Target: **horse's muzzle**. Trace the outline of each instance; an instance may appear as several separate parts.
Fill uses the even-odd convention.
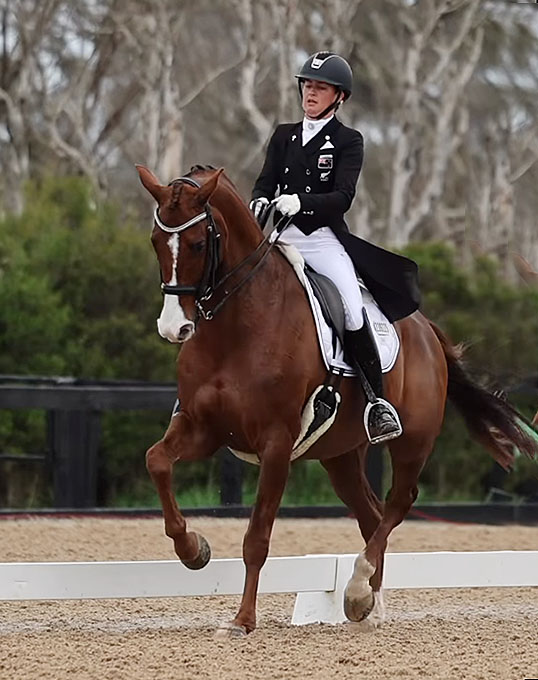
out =
[[[158,322],[158,330],[161,337],[174,344],[183,343],[190,339],[194,335],[195,329],[195,323],[189,320],[185,320],[181,325],[173,327],[168,325],[159,323],[160,319]]]

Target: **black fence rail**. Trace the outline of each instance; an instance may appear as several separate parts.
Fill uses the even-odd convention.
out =
[[[492,525],[514,524],[538,526],[538,503],[513,503],[509,502],[495,503],[483,502],[469,503],[427,503],[414,505],[406,519],[429,522],[447,522],[457,524],[469,524]],[[0,509],[0,519],[43,518],[114,518],[118,519],[141,518],[159,518],[163,515],[160,509],[152,508],[101,508],[46,508],[27,510]],[[326,518],[343,518],[350,517],[349,511],[342,505],[318,505],[314,506],[284,506],[279,509],[278,516],[282,518],[305,518],[309,519]],[[215,507],[182,508],[182,514],[187,517],[245,518],[250,516],[251,510],[249,506],[229,504]]]
[[[113,409],[172,409],[176,394],[176,387],[172,384],[155,384],[130,381],[86,381],[63,377],[15,376],[0,376],[0,409],[44,409],[47,413],[47,440],[44,446],[46,452],[36,459],[45,463],[52,472],[54,506],[58,508],[80,508],[96,506],[98,453],[101,434],[101,412]],[[34,454],[27,454],[20,457],[5,453],[3,459],[29,461]]]
[[[93,381],[62,377],[0,375],[0,409],[44,409],[47,413],[47,439],[43,452],[23,454],[0,453],[0,465],[5,461],[45,465],[51,474],[53,487],[53,508],[42,512],[65,508],[67,512],[85,509],[96,513],[98,456],[101,433],[101,417],[104,411],[149,409],[171,411],[175,401],[177,388],[173,383],[152,383],[137,381]],[[538,504],[527,504],[503,502],[488,504],[440,504],[432,506],[417,506],[414,511],[416,518],[422,513],[459,522],[468,511],[485,521],[490,517],[497,517],[499,521],[514,521],[536,517]],[[242,516],[249,511],[242,504],[242,486],[243,464],[225,448],[217,452],[220,463],[219,475],[220,499],[223,508],[193,509],[187,512],[229,516]],[[382,447],[372,447],[368,459],[367,474],[374,490],[380,498],[382,494],[383,464]],[[532,375],[513,392],[526,393],[537,393],[538,379]],[[347,511],[342,507],[319,506],[318,516],[345,516]],[[283,508],[281,513],[290,516],[312,516],[313,509]]]
[[[98,453],[101,435],[101,417],[103,412],[114,409],[129,410],[151,409],[156,410],[172,410],[176,398],[177,388],[174,383],[167,384],[130,381],[86,381],[62,377],[36,377],[0,376],[0,409],[44,409],[47,413],[47,438],[44,454],[0,454],[0,461],[35,462],[45,464],[52,474],[54,508],[92,508],[96,505],[97,487]],[[241,504],[242,470],[240,462],[225,449],[219,451],[221,500],[222,504]]]
[[[97,498],[97,478],[102,412],[110,410],[172,410],[178,389],[174,383],[153,383],[134,381],[90,381],[64,377],[12,376],[2,375],[0,379],[0,409],[44,409],[47,413],[47,439],[44,453],[20,454],[0,453],[0,461],[30,462],[44,464],[51,473],[52,479],[54,508],[82,509],[95,507]],[[230,453],[227,448],[218,450],[220,500],[222,505],[240,506],[242,502],[243,463]],[[381,494],[382,474],[382,461],[380,456],[370,456],[369,471],[371,482],[377,492]]]

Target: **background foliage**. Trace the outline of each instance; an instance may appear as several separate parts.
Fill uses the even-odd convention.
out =
[[[161,305],[157,265],[149,241],[149,230],[141,229],[127,205],[94,204],[90,185],[81,178],[48,179],[27,187],[26,207],[22,215],[3,218],[0,225],[0,374],[68,375],[80,378],[174,381],[176,349],[158,337],[155,321]],[[424,299],[423,310],[455,340],[467,343],[466,355],[473,373],[479,380],[507,388],[517,385],[538,363],[538,290],[509,285],[500,277],[494,260],[481,256],[464,268],[453,246],[432,242],[410,245],[405,252],[419,262]],[[144,451],[163,434],[170,413],[152,412],[111,412],[104,414],[100,462],[99,502],[104,505],[156,505],[157,499],[144,468]],[[492,466],[488,455],[470,442],[460,418],[449,410],[443,432],[422,478],[422,499],[482,498],[485,492],[485,477]],[[0,463],[0,505],[12,506],[46,505],[50,500],[50,486],[42,470],[19,463]],[[43,451],[46,423],[43,411],[0,411],[0,451],[14,453]],[[188,506],[218,501],[218,460],[181,467],[177,472],[179,500]],[[335,502],[324,471],[317,462],[295,464],[284,503]],[[245,501],[253,499],[257,469],[247,466],[245,485]],[[533,472],[521,462],[519,471],[508,480],[508,488],[514,488]],[[521,408],[531,415],[532,405],[520,402]]]
[[[513,387],[537,366],[537,292],[515,285],[519,276],[538,288],[538,233],[536,229],[538,164],[538,61],[536,54],[538,15],[535,4],[497,0],[201,0],[194,2],[131,0],[3,0],[0,7],[0,373],[67,375],[84,378],[173,380],[176,349],[158,338],[154,325],[159,308],[158,273],[140,214],[150,218],[150,206],[133,174],[133,162],[148,164],[165,183],[196,162],[223,166],[246,197],[259,171],[269,134],[277,123],[301,118],[294,75],[309,53],[328,48],[348,58],[354,71],[353,97],[339,111],[342,121],[363,131],[366,142],[365,164],[348,221],[353,231],[375,242],[406,249],[421,265],[424,310],[456,340],[466,342],[468,360],[479,379]],[[157,502],[144,470],[143,452],[163,432],[169,413],[118,413],[104,415],[99,494],[102,503],[131,504]],[[481,497],[490,460],[470,444],[460,421],[449,410],[446,425],[422,478],[423,498]],[[42,504],[49,500],[49,483],[35,467],[0,461],[0,503],[7,505]],[[44,412],[0,412],[0,451],[31,452],[43,449],[46,428]],[[318,463],[300,463],[294,468],[285,502],[334,499]],[[216,497],[217,461],[208,466],[192,466],[180,473],[183,502],[192,503]],[[507,483],[514,486],[533,473],[521,465]],[[247,469],[247,501],[255,486],[255,469]]]
[[[147,208],[131,178],[133,162],[145,163],[164,183],[194,163],[222,164],[243,192],[248,193],[260,168],[269,135],[277,123],[301,119],[295,75],[308,55],[323,49],[334,50],[349,60],[354,72],[353,97],[338,111],[343,121],[364,132],[366,157],[357,198],[347,217],[352,230],[376,241],[400,247],[426,238],[453,242],[464,260],[471,246],[499,257],[506,275],[515,277],[511,251],[518,251],[538,268],[538,235],[536,229],[538,162],[538,61],[536,57],[538,15],[534,4],[501,0],[216,0],[183,1],[173,0],[3,0],[0,4],[0,211],[20,213],[25,206],[24,183],[49,173],[85,175],[100,195],[113,199],[119,190],[123,199]]]

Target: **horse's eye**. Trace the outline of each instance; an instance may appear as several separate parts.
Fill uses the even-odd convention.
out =
[[[195,253],[199,253],[203,251],[205,246],[205,241],[199,241],[190,245],[190,249]]]

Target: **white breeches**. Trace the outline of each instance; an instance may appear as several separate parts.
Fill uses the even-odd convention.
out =
[[[359,330],[363,324],[363,316],[362,312],[363,304],[361,293],[353,263],[342,245],[329,227],[321,227],[308,236],[304,234],[294,225],[289,225],[278,241],[295,246],[301,254],[306,263],[318,273],[326,276],[333,281],[340,293],[343,302],[345,317],[345,327],[349,330]]]

